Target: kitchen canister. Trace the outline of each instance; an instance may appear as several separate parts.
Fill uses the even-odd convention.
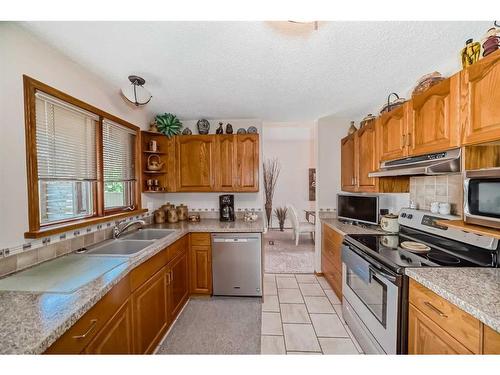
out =
[[[154,211],[154,222],[157,224],[165,223],[166,214],[164,210],[160,208],[159,210]]]
[[[188,208],[186,205],[182,204],[178,206],[177,205],[176,212],[177,210],[178,220],[180,221],[184,221],[188,219]]]
[[[399,228],[398,215],[392,214],[382,215],[380,222],[380,226],[384,231],[388,232],[395,233],[399,232]]]
[[[443,215],[449,215],[451,211],[451,207],[450,203],[442,202],[440,203],[439,204],[439,213]]]
[[[176,208],[173,206],[167,210],[167,219],[168,223],[176,223],[179,221]]]
[[[431,202],[430,209],[431,212],[437,214],[435,213],[439,213],[439,204],[441,203],[437,202]]]

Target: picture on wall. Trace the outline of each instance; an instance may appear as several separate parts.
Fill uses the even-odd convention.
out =
[[[316,169],[314,168],[309,168],[309,201],[315,201],[316,199]]]

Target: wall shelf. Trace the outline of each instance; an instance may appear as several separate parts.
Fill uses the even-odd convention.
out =
[[[168,173],[165,171],[149,171],[145,170],[147,171],[143,171],[143,173],[148,174],[164,174]]]
[[[166,153],[167,152],[153,151],[147,150],[143,150],[143,153],[150,154],[165,155]]]

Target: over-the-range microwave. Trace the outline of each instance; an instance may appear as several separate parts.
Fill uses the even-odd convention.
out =
[[[500,168],[492,168],[480,170],[467,171],[464,183],[464,219],[466,223],[480,225],[500,229]]]

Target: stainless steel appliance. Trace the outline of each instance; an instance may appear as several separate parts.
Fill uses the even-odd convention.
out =
[[[234,221],[235,219],[234,204],[234,195],[230,194],[226,194],[224,195],[220,195],[219,198],[220,221]]]
[[[405,268],[414,267],[498,267],[500,249],[499,240],[441,226],[435,221],[446,219],[457,219],[453,216],[436,214],[412,209],[403,209],[399,215],[400,234],[361,235],[346,235],[342,249],[343,273],[343,312],[344,318],[363,349],[367,353],[381,353],[394,354],[407,352],[407,335],[408,279],[405,275]],[[402,247],[405,241],[417,242],[428,246],[428,251],[419,253],[412,252]]]
[[[357,222],[378,225],[379,209],[379,197],[374,195],[365,195],[343,194],[337,194],[337,218]]]
[[[500,168],[493,168],[471,171],[467,171],[464,183],[464,219],[466,223],[481,225],[500,229]]]
[[[435,175],[460,172],[461,170],[461,149],[453,149],[447,151],[417,156],[407,157],[406,158],[382,162],[379,171],[368,173],[369,177],[384,177],[391,176],[414,175]]]
[[[228,233],[226,234],[212,234],[212,257],[213,291],[213,295],[234,296],[262,296],[262,273],[261,250],[261,233]]]

